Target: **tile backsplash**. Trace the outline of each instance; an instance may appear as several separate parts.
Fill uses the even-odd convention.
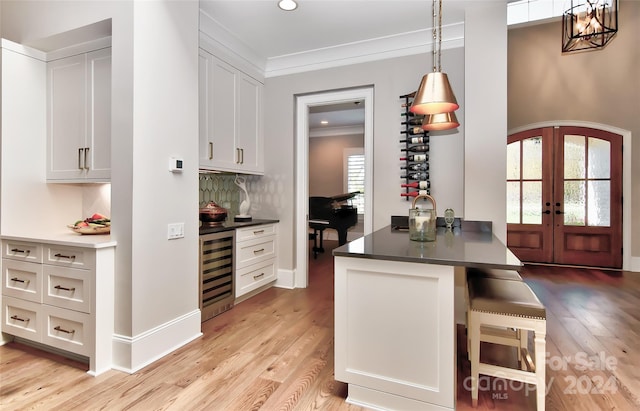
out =
[[[239,205],[244,199],[244,193],[235,183],[236,174],[212,173],[201,173],[199,176],[199,203],[201,207],[205,206],[208,202],[213,201],[219,205],[227,209],[230,217],[237,215],[239,212]],[[256,183],[260,177],[258,176],[249,176],[243,175],[247,181],[245,182],[252,206],[253,210],[255,200],[252,195],[252,192]]]

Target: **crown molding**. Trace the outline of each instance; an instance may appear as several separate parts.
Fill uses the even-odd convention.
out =
[[[309,138],[319,137],[342,136],[347,135],[364,134],[364,125],[356,125],[352,126],[332,127],[324,127],[312,129],[309,130]]]
[[[344,44],[286,55],[268,58],[261,56],[220,24],[212,17],[201,10],[200,14],[201,48],[204,43],[208,50],[237,68],[259,79],[311,71],[417,54],[429,53],[433,51],[432,28]],[[442,26],[442,50],[464,47],[464,22]]]

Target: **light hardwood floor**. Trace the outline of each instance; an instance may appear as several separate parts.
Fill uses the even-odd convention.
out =
[[[87,366],[13,342],[0,347],[0,409],[4,410],[267,410],[364,410],[345,403],[346,385],[333,379],[333,271],[331,251],[336,242],[326,241],[326,252],[310,262],[310,286],[306,289],[287,290],[273,288],[204,323],[202,329],[204,336],[132,375],[112,370],[95,378],[86,375]],[[595,270],[538,266],[527,266],[522,275],[547,307],[548,394],[546,400],[547,410],[640,410],[640,282],[638,273],[611,273]],[[478,410],[535,410],[535,393],[510,382],[505,389],[491,378],[488,389],[481,390]],[[457,406],[458,410],[471,410],[470,392],[465,387],[470,370],[465,351],[466,340],[463,327],[458,327],[458,383]],[[508,350],[490,348],[485,352],[496,361],[513,361],[512,354]]]

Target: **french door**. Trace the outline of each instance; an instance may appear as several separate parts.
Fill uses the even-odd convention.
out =
[[[608,132],[584,127],[546,127],[519,132],[508,137],[507,156],[507,245],[521,261],[616,268],[622,267],[622,136]]]

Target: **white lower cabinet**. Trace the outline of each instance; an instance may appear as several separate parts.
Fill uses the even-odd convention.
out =
[[[114,280],[114,247],[94,248],[76,247],[39,243],[3,240],[2,255],[2,331],[7,334],[22,338],[62,350],[89,357],[89,374],[97,375],[111,368],[112,352]]]
[[[236,299],[242,297],[246,298],[251,295],[250,293],[260,289],[276,280],[277,276],[276,272],[277,268],[277,224],[265,224],[236,229],[236,252],[235,287],[235,295]]]

